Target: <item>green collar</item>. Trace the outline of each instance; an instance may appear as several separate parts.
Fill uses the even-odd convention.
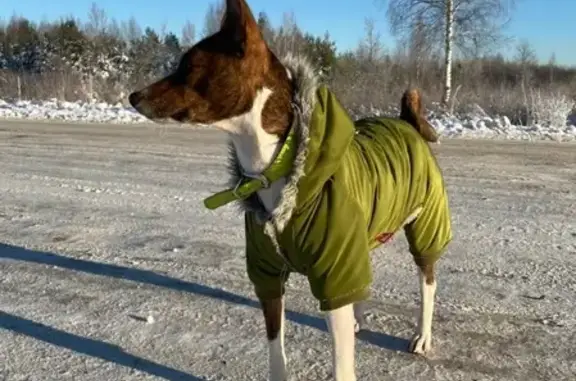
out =
[[[235,187],[230,189],[219,192],[205,199],[203,204],[209,209],[215,209],[234,201],[243,200],[261,189],[268,188],[270,184],[289,174],[292,168],[296,155],[296,143],[293,128],[288,135],[277,156],[270,166],[257,177],[242,176]]]

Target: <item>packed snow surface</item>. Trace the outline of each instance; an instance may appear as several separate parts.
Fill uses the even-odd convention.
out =
[[[245,271],[243,219],[233,206],[211,211],[204,209],[202,199],[225,185],[226,141],[218,132],[170,126],[13,122],[0,122],[0,380],[71,381],[217,380],[222,381],[265,380],[267,375],[267,350],[263,319]],[[403,235],[373,254],[374,281],[368,306],[366,330],[358,335],[357,356],[358,381],[420,381],[443,380],[524,381],[576,381],[576,187],[576,145],[572,143],[448,139],[441,145],[433,145],[446,179],[451,206],[455,238],[438,267],[438,293],[434,324],[434,351],[427,359],[407,353],[408,340],[414,332],[418,307],[418,279]],[[323,318],[303,276],[292,276],[288,284],[286,346],[291,380],[330,380],[330,341]]]
[[[458,117],[447,115],[437,116],[431,115],[430,122],[443,137],[473,137],[498,139],[576,141],[576,117],[568,119],[563,125],[549,126],[534,125],[530,127],[513,125],[506,116],[491,117],[477,107],[467,115]],[[147,123],[146,119],[130,107],[100,103],[65,102],[56,100],[42,101],[14,101],[10,102],[0,99],[0,118],[11,119],[56,120],[76,122],[119,123]],[[382,110],[374,109],[363,109],[358,116],[378,114],[382,114]]]

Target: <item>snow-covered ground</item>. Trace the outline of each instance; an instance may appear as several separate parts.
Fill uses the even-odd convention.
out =
[[[507,117],[490,117],[477,108],[463,117],[447,116],[432,117],[430,121],[439,133],[445,137],[469,137],[497,139],[570,141],[576,140],[576,115],[567,124],[554,126],[542,126],[538,125],[529,127],[512,125]],[[103,103],[92,103],[68,102],[53,100],[40,102],[36,101],[4,101],[0,99],[0,119],[62,120],[76,122],[121,123],[147,123],[147,120],[133,109],[118,105],[111,105]],[[379,114],[383,111],[371,109],[361,114]]]
[[[227,380],[234,381],[266,379],[267,350],[262,317],[244,269],[242,218],[232,206],[210,212],[202,207],[202,198],[224,186],[226,145],[223,136],[214,131],[185,129],[173,126],[12,122],[0,122],[0,380],[61,381]],[[576,187],[576,147],[575,143],[496,141],[449,139],[434,147],[447,182],[456,237],[438,268],[439,289],[434,328],[435,351],[428,360],[405,352],[416,322],[418,294],[416,272],[402,236],[373,255],[374,285],[368,311],[368,330],[359,334],[357,360],[360,381],[511,381],[572,381],[576,379]],[[323,319],[303,277],[293,276],[288,286],[286,348],[292,380],[328,380],[331,365],[329,339]]]
[[[118,123],[140,123],[147,122],[146,118],[137,113],[133,108],[128,108],[121,105],[112,105],[104,103],[68,102],[55,99],[44,101],[31,101],[27,100],[15,101],[8,101],[0,99],[0,118],[9,119],[50,120],[77,122]]]

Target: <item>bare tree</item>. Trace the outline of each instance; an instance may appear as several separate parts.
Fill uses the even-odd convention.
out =
[[[258,13],[257,22],[259,26],[264,39],[268,44],[272,44],[274,39],[274,30],[272,25],[267,14],[263,11]]]
[[[106,12],[103,8],[99,8],[96,3],[92,3],[90,10],[88,14],[88,22],[85,28],[86,32],[88,36],[93,37],[97,36],[97,35],[106,33],[106,29],[108,25],[108,20]]]
[[[365,18],[365,34],[364,39],[360,41],[357,51],[357,55],[361,60],[366,62],[372,64],[381,59],[384,52],[384,47],[382,43],[380,34],[376,31],[375,26],[374,20],[370,18]]]
[[[537,64],[537,56],[534,50],[528,41],[524,40],[519,43],[516,49],[516,53],[515,60],[520,66],[521,83],[524,87],[528,85],[532,78],[532,67]]]
[[[408,37],[418,24],[433,41],[444,46],[444,85],[442,103],[446,106],[451,99],[452,79],[452,65],[454,48],[458,48],[463,54],[472,51],[478,51],[479,47],[496,44],[502,40],[502,29],[508,21],[508,15],[516,0],[382,0],[388,3],[387,13],[390,23],[391,33],[398,37]]]
[[[549,81],[551,86],[554,82],[554,74],[555,68],[557,65],[557,61],[555,52],[554,54],[553,52],[548,62],[549,76]]]
[[[141,28],[135,18],[131,17],[127,22],[121,22],[121,29],[122,35],[125,40],[130,42],[134,42],[142,36],[143,32]]]
[[[220,29],[221,22],[225,11],[225,1],[219,0],[215,3],[210,4],[205,16],[203,35],[204,38],[215,33]]]
[[[410,34],[409,39],[406,44],[409,63],[409,65],[413,65],[413,71],[411,74],[414,80],[418,83],[422,80],[423,69],[424,63],[428,60],[431,55],[433,46],[429,38],[426,34],[426,29],[425,25],[421,19],[418,19],[414,25],[413,29]]]
[[[194,45],[195,39],[195,26],[189,21],[187,21],[183,27],[182,30],[181,37],[181,41],[182,45],[185,49],[189,48]]]
[[[537,56],[534,50],[531,45],[527,40],[522,40],[518,45],[516,49],[516,55],[515,60],[520,63],[521,66],[535,65],[537,62]]]
[[[280,57],[284,56],[286,53],[291,52],[297,54],[302,52],[303,44],[303,34],[298,26],[293,12],[284,12],[282,24],[274,35],[274,39],[272,44],[272,48],[276,55]]]
[[[167,26],[166,22],[163,22],[160,26],[159,31],[157,32],[160,40],[164,40],[164,39],[167,35],[168,34],[167,30]]]
[[[121,40],[122,36],[122,31],[121,27],[119,23],[116,19],[112,19],[109,23],[109,24],[106,31],[109,36],[113,36],[119,40]]]

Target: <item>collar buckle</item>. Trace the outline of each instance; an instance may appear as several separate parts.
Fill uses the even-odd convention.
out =
[[[241,199],[241,195],[238,194],[238,191],[243,182],[243,178],[240,178],[232,190],[232,194],[238,199]]]
[[[263,188],[266,189],[270,187],[271,183],[269,179],[263,174],[265,173],[251,174],[245,173],[243,174],[244,178],[252,179],[260,181],[263,185]]]
[[[260,181],[263,185],[262,186],[263,189],[266,189],[270,187],[271,183],[269,179],[263,174],[262,173],[254,175],[248,174],[245,173],[238,181],[232,190],[232,194],[238,199],[243,199],[244,197],[239,192],[240,187],[243,185],[245,179],[252,179]]]
[[[254,178],[262,182],[264,190],[270,187],[270,182],[267,177],[263,174],[260,174]]]

